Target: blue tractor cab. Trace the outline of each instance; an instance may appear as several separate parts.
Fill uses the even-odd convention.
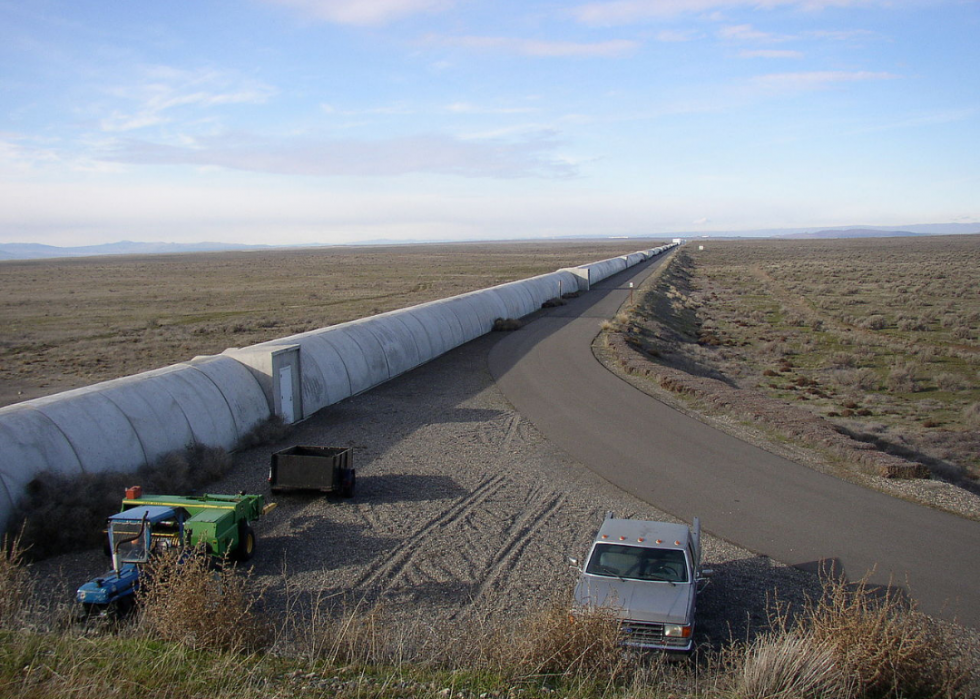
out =
[[[169,550],[183,547],[185,540],[184,524],[188,516],[185,509],[154,505],[147,505],[132,508],[108,517],[108,551],[112,561],[112,569],[82,585],[77,591],[76,598],[87,612],[101,612],[114,607],[119,613],[126,610],[133,604],[133,596],[139,585],[140,566],[149,561],[152,556]]]

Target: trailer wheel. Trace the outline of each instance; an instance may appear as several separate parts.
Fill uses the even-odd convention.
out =
[[[239,526],[239,539],[238,544],[232,554],[232,558],[237,561],[242,562],[250,560],[254,555],[256,543],[256,538],[253,530],[247,523],[243,522]]]
[[[352,498],[354,494],[355,484],[355,469],[346,469],[343,473],[341,485],[339,491],[340,496],[344,498]]]

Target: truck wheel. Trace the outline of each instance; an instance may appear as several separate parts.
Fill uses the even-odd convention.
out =
[[[256,538],[253,529],[246,523],[242,522],[239,527],[239,540],[237,545],[232,554],[232,558],[237,561],[242,562],[250,560],[254,555],[256,543]]]
[[[344,498],[352,498],[354,494],[355,484],[355,469],[346,469],[343,473],[340,491],[340,496]]]

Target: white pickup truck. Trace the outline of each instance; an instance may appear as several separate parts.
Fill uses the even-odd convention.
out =
[[[579,608],[600,607],[609,609],[620,619],[624,644],[631,647],[686,652],[692,651],[697,593],[712,571],[701,569],[700,520],[695,518],[691,529],[687,525],[652,521],[619,519],[608,513],[592,545],[574,592],[575,605]],[[576,567],[579,561],[570,559]]]

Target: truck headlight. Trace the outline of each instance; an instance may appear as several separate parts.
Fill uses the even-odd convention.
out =
[[[666,637],[677,638],[688,638],[691,636],[693,627],[689,625],[665,624],[664,627],[664,633]]]

